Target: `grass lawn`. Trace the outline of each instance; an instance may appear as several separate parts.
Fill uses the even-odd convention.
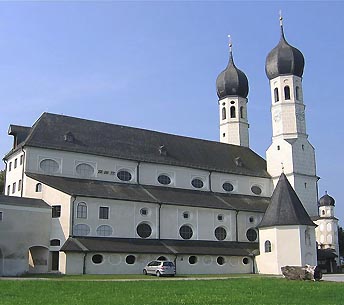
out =
[[[253,304],[269,304],[273,305],[284,304],[296,304],[305,305],[309,304],[344,305],[344,283],[300,281],[289,281],[285,279],[257,277],[245,278],[233,278],[224,280],[219,279],[209,280],[175,280],[157,279],[150,281],[135,281],[129,282],[107,281],[75,281],[50,279],[44,280],[0,280],[0,305],[44,304],[93,305],[119,304],[124,305],[131,305],[200,304],[207,304],[211,305],[222,304],[248,305]]]

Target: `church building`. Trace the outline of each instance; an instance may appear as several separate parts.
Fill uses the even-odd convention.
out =
[[[66,274],[140,274],[150,260],[171,260],[175,262],[177,274],[206,274],[251,273],[280,274],[283,265],[316,265],[319,253],[326,256],[323,267],[335,271],[338,253],[337,220],[334,216],[334,199],[326,195],[318,202],[315,153],[306,133],[305,108],[302,83],[304,60],[302,53],[286,42],[281,19],[281,35],[279,43],[268,55],[266,61],[266,74],[270,82],[273,135],[265,160],[249,148],[248,94],[249,86],[247,76],[235,66],[231,43],[228,66],[219,75],[216,81],[218,99],[220,140],[216,142],[49,113],[43,113],[32,126],[10,125],[8,134],[13,137],[13,146],[4,159],[6,167],[5,194],[0,196],[0,275],[16,275],[28,272],[36,273],[55,272]]]

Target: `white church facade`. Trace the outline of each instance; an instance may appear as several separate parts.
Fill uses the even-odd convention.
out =
[[[85,274],[140,273],[149,260],[166,259],[175,261],[177,274],[234,273],[254,273],[281,274],[281,265],[317,265],[317,248],[331,256],[333,272],[338,253],[337,220],[334,216],[334,200],[323,197],[318,210],[317,180],[314,149],[307,139],[302,82],[304,59],[301,52],[286,42],[281,23],[281,38],[279,44],[269,53],[266,63],[266,73],[270,81],[273,134],[272,143],[267,152],[266,161],[249,148],[247,97],[249,89],[246,75],[235,66],[231,49],[228,65],[216,80],[220,120],[220,142],[209,141],[48,113],[44,113],[31,127],[10,124],[9,135],[13,136],[13,147],[4,158],[6,168],[5,195],[0,196],[0,275],[15,275],[27,272],[59,272],[67,274]]]

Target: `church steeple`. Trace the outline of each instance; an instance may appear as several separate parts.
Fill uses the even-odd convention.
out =
[[[267,165],[267,170],[272,177],[275,187],[281,173],[280,164],[283,163],[285,173],[308,213],[312,216],[318,216],[317,199],[317,182],[314,147],[309,143],[306,130],[305,107],[302,91],[302,79],[304,67],[304,58],[302,53],[297,49],[289,44],[285,38],[282,17],[280,17],[280,40],[276,47],[267,55],[265,68],[267,76],[269,80],[271,93],[272,135],[272,143],[266,153]]]
[[[217,78],[216,83],[217,93],[219,100],[220,132],[220,142],[248,147],[249,145],[249,137],[248,130],[249,126],[247,118],[247,97],[249,90],[248,81],[245,73],[238,69],[234,63],[232,47],[230,36],[228,36],[230,40],[229,43],[229,60],[226,69],[221,72]]]

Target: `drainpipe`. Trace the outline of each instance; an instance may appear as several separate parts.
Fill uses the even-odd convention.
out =
[[[5,190],[7,189],[6,181],[7,173],[7,167],[8,163],[7,165],[7,160],[3,159],[3,160],[5,164],[5,175],[4,184],[4,188],[2,193],[5,194]],[[7,195],[9,195],[8,193]]]
[[[236,242],[238,242],[238,215],[239,211],[238,210],[234,211],[236,212]]]
[[[158,238],[160,241],[161,233],[161,209],[162,205],[163,204],[159,203],[158,218],[158,229],[159,227],[158,232]]]
[[[87,253],[84,253],[83,262],[83,274],[86,274],[86,259]]]
[[[210,192],[212,192],[212,188],[211,177],[212,171],[210,171],[209,174],[209,188]]]
[[[72,199],[71,210],[71,226],[69,232],[69,237],[72,236],[73,236],[74,219],[75,213],[75,209],[74,205],[76,200],[76,196],[72,196],[72,198],[74,197],[73,201]]]
[[[137,172],[136,170],[137,178],[137,184],[140,184],[139,174],[140,174],[139,168],[140,164],[140,161],[138,161],[137,166]]]
[[[21,185],[22,183],[21,188],[21,197],[23,197],[24,181],[24,171],[26,163],[25,155],[26,155],[24,150],[22,146],[23,158],[23,162],[22,167],[23,165],[22,172],[22,180]]]

